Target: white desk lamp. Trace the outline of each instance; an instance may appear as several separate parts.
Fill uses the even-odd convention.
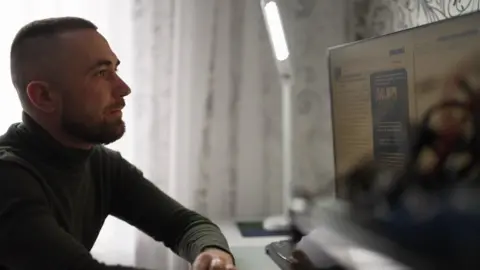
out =
[[[292,144],[292,87],[294,82],[294,78],[289,57],[290,54],[280,14],[279,9],[275,0],[261,0],[261,7],[276,60],[276,65],[280,75],[280,81],[282,89],[282,145],[283,177],[282,181],[283,189],[283,203],[282,207],[283,213],[279,216],[272,216],[265,219],[263,223],[264,229],[269,230],[281,230],[286,229],[290,226],[289,212],[292,201]]]

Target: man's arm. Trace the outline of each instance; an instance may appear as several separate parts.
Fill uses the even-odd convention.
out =
[[[208,219],[193,211],[189,210],[160,190],[152,183],[143,177],[143,173],[115,152],[115,168],[118,168],[116,179],[112,179],[112,199],[111,206],[112,214],[127,222],[141,230],[156,240],[161,242],[183,258],[192,263],[199,254],[208,248],[216,248],[230,253],[227,241],[217,226]]]
[[[3,161],[0,164],[0,269],[3,265],[8,269],[21,269],[26,270],[49,269],[96,270],[134,270],[139,268],[133,268],[118,266],[108,266],[95,260],[85,248],[58,225],[51,212],[41,187],[31,174],[17,164]]]

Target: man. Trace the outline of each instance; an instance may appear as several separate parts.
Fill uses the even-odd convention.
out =
[[[22,123],[12,125],[0,139],[0,269],[23,270],[53,270],[136,269],[129,267],[105,265],[95,260],[89,253],[107,216],[111,214],[131,224],[161,242],[194,265],[194,269],[202,270],[215,269],[235,269],[226,239],[212,222],[198,214],[185,208],[162,192],[142,176],[141,172],[115,152],[101,145],[117,141],[124,134],[125,126],[122,120],[122,109],[125,105],[124,99],[130,92],[129,88],[115,72],[120,62],[94,24],[79,18],[65,17],[35,21],[25,26],[17,33],[11,48],[11,75],[24,111]]]

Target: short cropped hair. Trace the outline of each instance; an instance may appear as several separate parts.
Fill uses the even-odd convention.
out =
[[[11,76],[13,85],[15,86],[21,100],[26,97],[26,87],[32,79],[27,72],[29,65],[35,65],[49,52],[48,50],[51,46],[50,42],[54,41],[56,37],[60,34],[72,31],[87,29],[97,30],[97,26],[91,22],[85,19],[76,17],[57,17],[38,20],[29,23],[21,28],[17,33],[11,45],[10,60]],[[47,44],[40,44],[46,40]]]

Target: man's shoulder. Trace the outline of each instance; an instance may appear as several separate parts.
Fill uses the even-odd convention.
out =
[[[20,142],[13,136],[12,135],[10,131],[8,131],[8,132],[0,136],[0,161],[6,161],[18,163],[25,163],[26,161],[22,158],[21,157],[22,146]]]
[[[13,144],[2,143],[1,138],[0,139],[0,170],[4,172],[13,170],[16,171],[22,171],[29,174],[34,175],[39,175],[39,173],[33,165],[26,159],[25,159],[21,153],[21,148],[17,147]]]
[[[0,162],[5,162],[22,163],[26,163],[26,161],[18,154],[19,150],[16,148],[10,146],[0,145]]]
[[[17,128],[21,124],[17,123],[16,124],[12,124],[9,128],[5,133],[0,135],[0,150],[4,150],[8,149],[9,150],[13,150],[19,148],[21,148],[21,140],[19,140],[19,137],[16,132]]]

